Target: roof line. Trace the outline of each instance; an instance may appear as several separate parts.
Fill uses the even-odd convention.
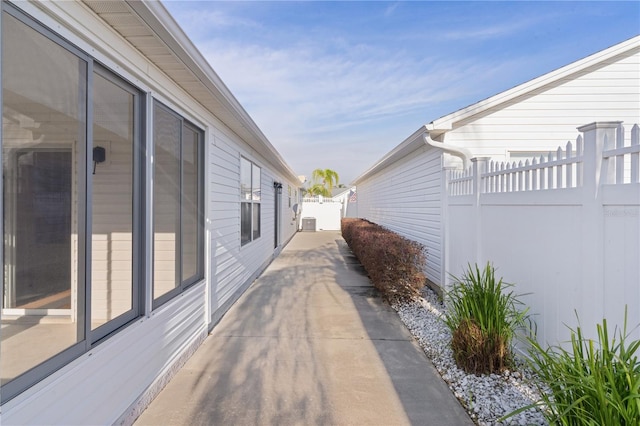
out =
[[[640,49],[640,35],[638,35],[608,48],[557,69],[478,102],[441,117],[433,121],[426,126],[430,130],[451,130],[453,122],[462,120],[482,112],[547,85],[564,77],[584,70],[603,61],[636,49]]]
[[[388,164],[392,163],[404,157],[416,149],[421,146],[426,146],[422,140],[421,136],[428,131],[426,126],[423,125],[411,135],[389,152],[376,163],[353,180],[350,186],[356,185],[361,181],[374,174],[379,170],[383,168]]]
[[[640,48],[640,35],[608,48],[538,77],[527,82],[444,116],[421,127],[369,168],[352,181],[353,186],[415,150],[424,144],[421,137],[424,134],[439,130],[446,131],[452,129],[453,122],[462,120],[537,89],[566,76],[579,72],[605,60]],[[439,149],[443,148],[433,147]]]

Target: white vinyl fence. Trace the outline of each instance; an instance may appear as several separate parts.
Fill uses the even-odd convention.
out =
[[[343,202],[334,200],[320,196],[321,197],[307,197],[303,198],[300,216],[303,220],[307,218],[315,219],[316,227],[316,231],[340,230],[341,219],[343,215]],[[302,230],[302,223],[300,228]]]
[[[622,327],[625,305],[628,310],[628,328],[633,339],[640,339],[640,256],[640,155],[639,128],[637,124],[626,134],[621,122],[599,122],[580,127],[577,140],[545,156],[519,164],[497,164],[486,158],[473,158],[471,167],[464,171],[449,170],[445,206],[445,269],[454,275],[460,276],[468,263],[482,265],[489,261],[497,268],[497,275],[514,284],[516,293],[529,294],[520,298],[530,309],[537,327],[538,340],[542,343],[561,344],[569,339],[568,325],[575,329],[579,322],[588,336],[595,337],[595,324],[606,318],[610,329]]]

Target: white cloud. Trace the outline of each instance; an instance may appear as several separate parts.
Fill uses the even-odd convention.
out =
[[[255,45],[237,44],[217,40],[199,46],[215,69],[271,141],[298,173],[309,173],[312,168],[333,168],[349,179],[380,157],[421,125],[438,117],[430,113],[440,104],[466,97],[479,96],[480,88],[502,70],[500,66],[470,60],[447,61],[433,57],[418,58],[402,52],[391,54],[367,51],[359,45],[339,54],[325,54],[322,47],[302,44],[278,49]],[[354,155],[360,158],[357,167],[353,162]],[[350,152],[346,157],[335,154]],[[385,123],[384,131],[379,129],[381,123]]]
[[[387,17],[393,15],[393,14],[400,4],[399,2],[394,2],[396,3],[393,3],[386,8],[384,12],[384,16]]]
[[[370,4],[355,3],[206,2],[206,6],[175,2],[170,8],[216,71],[285,159],[300,174],[309,174],[315,168],[331,168],[339,172],[344,181],[349,181],[371,165],[421,125],[567,63],[566,57],[576,52],[576,44],[588,54],[593,52],[593,34],[574,35],[574,28],[565,29],[564,22],[576,22],[575,13],[585,7],[564,3],[548,7],[539,3],[513,3],[475,2],[468,4],[454,2]],[[550,29],[558,31],[547,35]]]
[[[259,22],[234,13],[230,13],[220,8],[208,8],[176,7],[176,5],[181,5],[182,1],[176,1],[166,2],[167,6],[171,6],[171,12],[175,19],[183,23],[188,22],[188,25],[182,25],[183,30],[188,33],[194,42],[196,42],[206,37],[213,27],[216,31],[225,30],[231,28],[239,28],[252,29],[261,28],[262,26]]]
[[[443,39],[450,40],[468,40],[485,41],[488,39],[502,38],[507,36],[521,33],[529,28],[540,25],[542,21],[548,20],[552,17],[550,15],[522,18],[513,18],[506,21],[498,22],[483,22],[479,23],[476,19],[471,20],[467,23],[463,23],[450,30],[445,29],[439,32],[439,36]]]

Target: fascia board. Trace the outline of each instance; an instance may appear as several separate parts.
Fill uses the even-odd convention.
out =
[[[549,84],[598,64],[616,56],[640,48],[640,35],[630,39],[577,61],[548,73],[522,84],[481,101],[432,121],[427,127],[430,130],[450,130],[454,128],[455,123],[490,109],[498,107],[502,104],[521,96],[525,95]]]
[[[427,131],[426,126],[421,126],[420,128],[393,149],[372,166],[352,181],[351,186],[356,185],[377,172],[385,168],[409,154],[422,146],[425,146],[421,136]]]

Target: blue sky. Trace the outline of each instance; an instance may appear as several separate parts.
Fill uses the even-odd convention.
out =
[[[275,147],[298,174],[310,176],[314,168],[330,168],[338,172],[342,183],[349,183],[421,126],[438,118],[640,34],[640,2],[413,2],[303,2],[189,1],[165,0],[164,4]]]

